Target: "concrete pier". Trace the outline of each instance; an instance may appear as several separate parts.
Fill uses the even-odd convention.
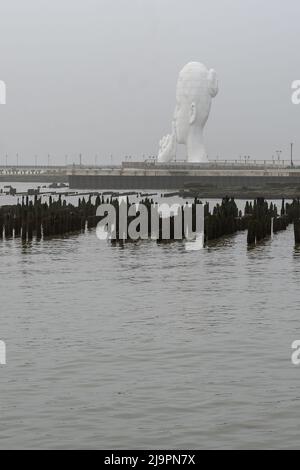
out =
[[[180,162],[169,164],[159,164],[153,160],[149,162],[123,162],[122,165],[93,167],[72,165],[68,166],[38,166],[0,167],[0,182],[69,182],[71,189],[104,190],[173,190],[187,192],[204,197],[216,197],[221,198],[226,194],[237,198],[254,199],[263,196],[267,198],[298,198],[300,194],[300,162],[294,162],[293,166],[287,162],[265,162],[217,161],[206,164],[188,164]]]
[[[171,164],[123,163],[120,167],[100,168],[92,168],[72,167],[68,173],[70,188],[83,189],[93,189],[102,190],[107,189],[138,190],[142,189],[149,190],[185,190],[199,191],[204,197],[221,197],[228,192],[238,197],[255,197],[260,193],[268,197],[296,197],[300,195],[300,167],[290,167],[283,165],[262,164],[249,165],[208,163],[210,164]]]

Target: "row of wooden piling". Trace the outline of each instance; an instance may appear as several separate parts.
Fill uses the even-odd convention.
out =
[[[83,196],[76,206],[63,200],[61,194],[55,202],[50,195],[48,202],[42,202],[40,196],[36,195],[32,201],[29,197],[24,197],[14,206],[1,206],[0,211],[0,237],[11,238],[20,238],[24,241],[28,240],[45,238],[63,236],[70,233],[83,231],[87,228],[95,228],[100,219],[96,214],[97,209],[101,204],[110,203],[115,207],[118,224],[119,198],[108,198],[97,196],[93,201],[91,194],[86,201]],[[238,211],[235,201],[229,198],[224,198],[221,204],[216,204],[211,214],[208,203],[205,207],[205,237],[206,241],[216,239],[222,236],[232,234],[239,230],[244,230],[247,226],[247,219]],[[153,200],[147,197],[140,201],[147,209],[149,214],[148,225],[150,234],[152,209],[155,205]],[[170,216],[170,240],[174,240],[174,229],[177,217],[183,217],[184,204],[178,214]],[[196,206],[200,201],[195,199],[192,205],[192,218],[193,230],[196,231]],[[162,218],[159,216],[159,240],[162,240]],[[127,196],[127,208],[129,209],[131,205]],[[121,238],[117,228],[117,240]],[[128,225],[133,218],[128,217]],[[182,232],[182,239],[186,235]]]
[[[280,213],[277,208],[273,203],[270,204],[262,198],[258,198],[253,204],[246,203],[245,213],[251,216],[248,225],[248,234],[247,239],[248,245],[252,245],[258,243],[268,237],[281,231],[286,230],[289,224],[294,224],[295,243],[300,245],[300,199],[295,199],[290,203],[286,203],[284,199],[282,201]]]
[[[0,237],[10,238],[14,236],[16,238],[22,238],[22,240],[31,240],[34,236],[38,239],[57,236],[62,236],[74,232],[79,232],[84,231],[86,227],[90,228],[95,227],[97,223],[95,215],[96,207],[105,200],[98,197],[93,205],[91,195],[86,202],[85,199],[79,200],[78,207],[68,203],[59,196],[57,201],[54,201],[50,195],[49,201],[43,203],[36,195],[33,201],[23,197],[22,201],[12,206],[2,206],[0,209]]]
[[[296,244],[300,244],[300,199],[298,198],[299,199],[294,199],[292,203],[290,204],[286,204],[286,209],[285,207],[286,212],[289,222],[294,224],[294,230],[295,242]]]
[[[260,242],[265,239],[282,230],[286,230],[287,226],[290,224],[284,207],[284,201],[283,201],[280,215],[279,216],[277,206],[272,203],[269,205],[267,201],[263,198],[258,198],[253,205],[247,206],[245,210],[249,217],[247,241],[248,245],[252,245]]]
[[[32,201],[29,197],[24,197],[14,206],[1,206],[0,211],[0,237],[11,238],[20,238],[25,241],[35,238],[39,240],[43,238],[60,237],[75,232],[79,233],[96,227],[100,219],[96,214],[97,209],[101,204],[110,203],[115,207],[118,216],[119,207],[119,198],[106,198],[102,195],[95,196],[94,201],[91,195],[78,200],[78,205],[69,204],[59,195],[56,201],[50,196],[48,202],[42,202],[40,196],[36,195]],[[234,199],[225,197],[220,204],[216,204],[211,211],[208,203],[204,204],[205,226],[205,241],[212,241],[224,236],[231,235],[239,231],[248,230],[247,240],[248,245],[256,244],[275,233],[286,229],[290,223],[294,224],[295,241],[300,244],[300,199],[295,200],[291,203],[286,203],[283,199],[280,211],[275,204],[266,202],[262,197],[252,202],[246,202],[244,214],[238,208]],[[175,229],[176,217],[183,217],[184,204],[178,214],[170,216],[170,241],[175,240]],[[151,209],[155,205],[152,199],[146,197],[140,201],[148,210],[148,217],[149,236],[151,225]],[[196,198],[192,204],[192,218],[193,230],[196,231],[196,205],[201,202]],[[162,241],[162,221],[160,216],[158,241]],[[121,237],[117,227],[116,241],[121,241]],[[183,223],[182,228],[182,240],[185,236]],[[131,205],[127,196],[127,208],[129,209]],[[128,224],[134,219],[129,217]]]

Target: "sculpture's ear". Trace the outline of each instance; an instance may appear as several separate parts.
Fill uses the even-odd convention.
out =
[[[195,102],[192,102],[190,108],[190,117],[189,121],[191,125],[192,124],[195,122],[196,118],[196,112],[197,114],[196,106]]]
[[[218,81],[216,72],[214,69],[210,69],[210,70],[208,73],[208,82],[209,92],[211,96],[211,97],[215,97],[217,95],[218,91]]]

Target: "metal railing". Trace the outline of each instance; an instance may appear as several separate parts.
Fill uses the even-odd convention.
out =
[[[206,169],[204,168],[210,169],[214,168],[223,169],[229,168],[254,169],[270,168],[279,169],[300,169],[300,160],[295,160],[292,165],[289,160],[246,160],[211,160],[207,163],[189,163],[185,161],[179,161],[167,163],[159,162],[152,160],[142,162],[138,161],[122,162],[122,168],[126,168],[147,169],[151,168],[156,169]]]
[[[168,163],[163,163],[153,159],[142,161],[124,161],[119,164],[92,165],[80,165],[76,164],[62,165],[0,165],[0,174],[45,173],[64,173],[79,170],[98,170],[133,169],[190,169],[210,169],[214,168],[223,169],[228,169],[232,168],[239,169],[260,169],[264,168],[285,169],[300,169],[300,160],[294,160],[292,165],[290,160],[253,160],[247,159],[243,160],[235,159],[220,160],[220,159],[211,160],[207,163],[189,163],[185,161],[175,161]]]

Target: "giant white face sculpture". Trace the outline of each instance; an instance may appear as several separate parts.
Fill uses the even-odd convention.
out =
[[[176,152],[176,143],[186,144],[187,148],[187,158],[189,162],[207,162],[208,160],[203,141],[203,130],[207,121],[211,107],[212,98],[215,97],[218,91],[218,85],[216,73],[213,69],[209,70],[202,64],[198,62],[190,62],[180,72],[177,84],[176,97],[176,107],[174,115],[172,134],[162,139],[160,143],[160,149],[158,157],[158,161],[169,161],[175,158]]]

